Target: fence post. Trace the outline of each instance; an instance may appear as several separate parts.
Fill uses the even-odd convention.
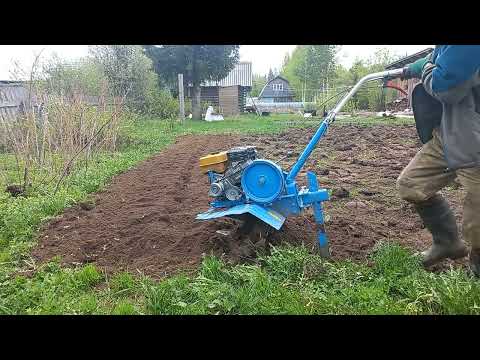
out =
[[[185,121],[185,110],[184,97],[183,78],[183,74],[178,74],[179,97],[180,117],[180,118],[183,124]]]

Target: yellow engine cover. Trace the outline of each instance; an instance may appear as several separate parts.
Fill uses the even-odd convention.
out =
[[[206,174],[209,171],[213,171],[223,173],[226,169],[228,157],[227,156],[227,151],[214,154],[210,154],[201,158],[199,162],[201,171]]]

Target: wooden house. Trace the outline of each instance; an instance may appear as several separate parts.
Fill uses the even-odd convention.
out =
[[[280,76],[276,76],[265,84],[258,98],[259,101],[263,103],[268,103],[293,102],[294,94],[287,79]]]

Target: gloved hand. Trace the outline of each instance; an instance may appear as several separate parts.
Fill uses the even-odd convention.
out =
[[[410,64],[406,66],[403,70],[402,79],[421,78],[423,68],[428,61],[429,63],[430,57],[431,56],[427,56],[427,57],[419,59],[413,63]]]

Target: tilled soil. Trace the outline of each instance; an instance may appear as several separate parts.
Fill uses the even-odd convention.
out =
[[[34,258],[40,263],[60,255],[65,266],[91,263],[108,272],[123,270],[138,272],[157,278],[181,271],[194,270],[205,254],[214,254],[234,263],[253,260],[257,251],[268,251],[270,244],[290,243],[306,245],[314,251],[316,246],[313,215],[307,212],[300,216],[288,218],[282,230],[270,232],[267,238],[254,243],[239,231],[239,223],[231,219],[221,219],[206,222],[194,220],[197,213],[208,209],[208,179],[198,169],[198,159],[206,154],[241,145],[255,145],[265,158],[272,159],[288,169],[313,133],[315,129],[296,129],[274,136],[247,135],[184,136],[159,154],[130,171],[116,177],[108,188],[94,197],[95,206],[79,205],[66,210],[63,214],[44,226],[40,233],[38,245],[33,252]],[[413,250],[423,249],[430,245],[431,238],[412,208],[397,197],[395,182],[402,169],[420,148],[414,126],[333,126],[312,155],[304,168],[318,173],[320,185],[333,190],[332,200],[325,203],[326,226],[333,260],[348,259],[364,262],[377,244],[388,240],[397,242]],[[464,195],[461,188],[444,190],[458,217],[461,217],[461,201]],[[300,173],[299,182],[305,184],[304,173]]]

